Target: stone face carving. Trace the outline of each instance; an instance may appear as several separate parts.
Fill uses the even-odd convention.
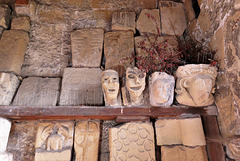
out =
[[[77,122],[75,129],[74,150],[75,148],[76,157],[76,161],[97,161],[98,159],[98,149],[99,145],[100,127],[100,122],[90,120],[92,121],[81,121]]]
[[[112,30],[132,30],[135,34],[135,19],[136,15],[135,12],[114,12],[112,16]]]
[[[145,88],[146,83],[145,82],[146,77],[146,73],[142,71],[136,67],[128,67],[126,71],[125,82],[125,87],[122,88],[123,99],[124,105],[128,106],[129,105],[133,105],[135,106],[144,104],[144,101],[143,92]]]
[[[173,102],[174,90],[175,82],[174,77],[164,72],[155,72],[150,76],[149,81],[149,90],[150,104],[153,106],[170,106]]]
[[[161,157],[162,161],[208,161],[207,154],[205,147],[205,146],[192,147],[178,146],[161,146]]]
[[[174,119],[170,119],[164,118],[165,119],[160,119],[155,122],[155,126],[157,142],[157,145],[165,145],[182,144],[188,146],[199,146],[206,145],[206,143],[203,129],[202,125],[201,118]]]
[[[202,64],[197,65],[191,64],[187,65],[178,67],[177,71],[176,72],[177,79],[176,88],[175,92],[177,93],[176,97],[177,101],[181,104],[192,106],[207,106],[213,103],[214,102],[214,98],[212,94],[214,91],[215,79],[217,75],[217,68],[215,67],[211,67],[210,65]]]
[[[118,106],[122,105],[121,101],[121,97],[119,88],[120,86],[119,81],[119,77],[118,73],[114,70],[107,70],[103,72],[102,72],[101,76],[102,88],[104,96],[105,102],[105,106]]]
[[[71,152],[73,144],[73,134],[74,122],[48,122],[46,123],[40,123],[38,129],[35,148],[36,149],[35,156],[35,161],[70,161],[71,159]]]
[[[233,138],[235,139],[231,139],[227,144],[227,153],[229,157],[233,159],[240,160],[240,138]]]
[[[101,29],[80,29],[82,30],[77,30],[72,32],[71,34],[72,54],[72,63],[74,67],[100,67],[102,55],[103,39],[104,35],[104,31]]]
[[[13,74],[7,73],[0,73],[0,105],[10,105],[11,102],[18,87],[20,82],[18,78]]]
[[[125,160],[142,160],[155,161],[155,152],[154,137],[154,133],[153,128],[151,123],[137,123],[131,122],[133,123],[127,123],[123,125],[112,128],[110,128],[109,144],[110,146],[110,161]]]

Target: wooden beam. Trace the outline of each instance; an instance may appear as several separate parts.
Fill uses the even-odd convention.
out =
[[[15,5],[28,5],[30,0],[16,0],[15,3]]]
[[[115,120],[119,116],[130,116],[128,117],[137,116],[142,116],[154,118],[163,117],[175,116],[196,115],[200,115],[204,116],[211,115],[217,116],[218,114],[216,106],[200,107],[177,106],[165,107],[110,107],[100,106],[102,107],[94,106],[55,106],[39,107],[13,106],[0,106],[0,117],[3,117],[16,120],[25,120],[48,119],[92,119],[111,120]]]

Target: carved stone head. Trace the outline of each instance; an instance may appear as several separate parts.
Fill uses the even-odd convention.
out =
[[[146,73],[142,71],[136,67],[131,67],[133,68],[128,67],[126,71],[126,88],[128,92],[129,92],[131,105],[140,105],[144,102],[143,97],[143,92],[145,88],[145,85]]]
[[[149,86],[150,100],[150,104],[153,106],[169,106],[171,105],[173,101],[174,91],[175,82],[174,77],[164,72],[155,72],[150,76],[149,81]]]
[[[105,101],[105,105],[108,106],[116,106],[121,105],[121,98],[119,90],[120,85],[119,84],[119,77],[118,73],[114,70],[105,70],[107,71],[103,71],[101,76],[102,88],[104,95]]]
[[[181,104],[192,106],[207,106],[213,103],[214,102],[214,98],[212,94],[214,91],[215,80],[217,75],[217,68],[206,64],[201,64],[197,65],[191,64],[189,65],[181,66],[177,68],[176,75],[177,76],[176,91],[177,95],[176,96],[177,101]]]

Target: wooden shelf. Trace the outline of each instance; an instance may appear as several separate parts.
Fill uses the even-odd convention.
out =
[[[36,107],[32,106],[0,106],[0,117],[3,117],[15,120],[27,120],[48,119],[90,119],[111,120],[115,120],[119,116],[133,117],[139,116],[143,116],[153,118],[163,117],[186,116],[191,115],[214,116],[218,115],[217,107],[214,105],[211,106],[203,107],[176,106],[166,107],[116,107],[94,106],[47,106],[39,107],[41,106]]]

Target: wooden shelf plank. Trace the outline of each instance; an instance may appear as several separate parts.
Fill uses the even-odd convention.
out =
[[[24,106],[0,106],[0,117],[3,117],[16,120],[25,120],[48,119],[94,119],[109,120],[113,120],[117,118],[115,117],[122,116],[142,116],[154,118],[161,117],[177,116],[194,115],[199,115],[206,116],[211,115],[215,116],[218,115],[216,106],[200,107],[177,106],[165,107],[121,107],[89,106],[46,106],[42,107]]]

